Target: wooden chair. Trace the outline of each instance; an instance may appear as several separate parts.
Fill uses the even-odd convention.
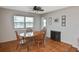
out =
[[[41,29],[42,30],[40,31],[45,33],[45,38],[46,40],[46,35],[47,29],[48,28],[44,27]]]
[[[24,43],[23,42],[23,38],[20,38],[20,37],[17,31],[15,31],[16,35],[17,45],[16,50],[20,45],[21,47]]]
[[[38,49],[40,45],[44,46],[44,39],[45,33],[41,32],[40,31],[36,37],[35,35],[35,44],[37,45]]]
[[[20,47],[23,48],[24,45],[26,44],[26,40],[22,37],[20,37],[17,31],[15,31],[16,35],[17,45],[16,49]],[[27,51],[29,51],[29,45],[27,43],[26,48],[27,46]]]

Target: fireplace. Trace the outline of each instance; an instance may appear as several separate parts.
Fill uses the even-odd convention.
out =
[[[51,35],[50,33],[51,37],[51,39],[57,41],[59,41],[60,43],[61,39],[61,32],[57,31],[51,31]]]

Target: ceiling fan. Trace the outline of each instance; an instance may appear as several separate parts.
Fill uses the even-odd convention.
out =
[[[41,8],[43,7],[38,6],[34,6],[33,9],[35,11],[43,11],[45,10]]]

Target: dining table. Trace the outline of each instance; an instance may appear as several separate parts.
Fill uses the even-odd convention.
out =
[[[33,45],[37,43],[34,42],[36,41],[35,37],[40,35],[38,34],[41,33],[41,31],[36,31],[34,32],[23,32],[18,35],[23,39],[21,40],[25,40],[26,42],[26,46],[27,44],[29,48],[28,49],[27,47],[28,51],[30,51],[31,47],[35,46]],[[42,33],[43,33],[44,32],[42,32]]]
[[[40,31],[35,31],[37,32],[23,32],[19,34],[20,37],[29,38],[34,37],[38,35],[39,32],[40,34]]]
[[[33,32],[23,32],[19,34],[20,37],[26,41],[26,43],[32,43],[36,40],[33,39],[38,35],[40,34],[37,34],[41,32],[40,31],[37,31]]]

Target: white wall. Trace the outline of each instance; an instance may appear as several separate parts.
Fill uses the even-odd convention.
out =
[[[47,18],[47,26],[48,31],[47,32],[47,36],[50,37],[50,30],[61,31],[61,41],[66,42],[64,43],[68,43],[74,46],[75,47],[79,48],[77,41],[79,38],[79,7],[71,7],[67,8],[56,11],[46,14],[45,14],[41,16]],[[62,27],[61,24],[61,17],[62,15],[66,15],[67,19],[66,20],[66,27]],[[50,17],[52,17],[52,25],[49,24],[50,19],[49,21],[48,19]],[[54,22],[54,18],[55,20],[57,18],[60,20],[58,22]]]
[[[15,35],[13,26],[12,21],[12,17],[15,15],[28,16],[33,16],[34,18],[34,30],[40,30],[40,15],[37,15],[29,13],[17,11],[5,9],[0,8],[0,42],[4,42],[8,41],[15,40]]]
[[[40,31],[41,27],[41,20],[40,22],[41,16],[39,15],[35,15],[35,17],[34,28],[35,31]]]

